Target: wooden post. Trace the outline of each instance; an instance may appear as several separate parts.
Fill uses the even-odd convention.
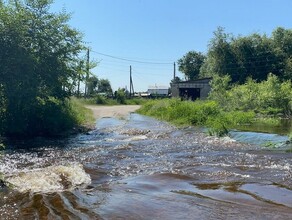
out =
[[[176,63],[174,61],[174,65],[173,76],[173,80],[175,80],[176,74]]]
[[[78,73],[78,77],[77,92],[77,97],[80,98],[80,85],[81,77],[82,65],[82,61],[79,62],[78,72],[77,75]]]
[[[132,69],[130,64],[130,91],[129,96],[131,99],[132,89]]]
[[[85,89],[85,97],[89,96],[88,95],[88,86],[89,72],[89,67],[90,55],[90,51],[88,47],[87,52],[87,59],[86,70],[86,74]]]
[[[131,99],[132,93],[134,97],[134,90],[132,76],[132,68],[130,64],[130,95],[129,95]]]

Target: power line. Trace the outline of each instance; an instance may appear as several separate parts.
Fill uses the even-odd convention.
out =
[[[115,59],[131,62],[140,63],[146,64],[161,65],[169,65],[174,63],[171,62],[152,62],[146,61],[136,60],[124,58],[120,57],[107,54],[102,53],[95,51],[91,50],[91,52],[104,56],[109,57]]]
[[[124,68],[128,68],[129,64],[129,62],[126,62],[128,63],[122,61],[108,60],[107,58],[105,59],[101,59],[99,63],[99,66],[111,66],[109,67],[115,66]],[[160,71],[167,70],[171,70],[172,68],[172,66],[168,65],[169,66],[163,65],[153,65],[137,63],[135,66],[141,69],[141,68],[149,70],[162,70]]]
[[[149,73],[137,71],[135,69],[134,74],[144,75],[147,76],[145,75],[158,76],[163,76],[170,75],[169,72],[165,72],[161,73],[163,72],[159,73]]]

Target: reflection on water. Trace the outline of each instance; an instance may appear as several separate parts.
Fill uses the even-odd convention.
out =
[[[14,189],[0,189],[0,219],[290,219],[292,214],[292,154],[281,151],[270,151],[258,145],[258,140],[251,144],[244,144],[237,142],[230,138],[220,139],[206,136],[193,128],[179,129],[153,119],[136,114],[132,114],[125,120],[106,118],[97,121],[96,129],[88,134],[80,135],[63,140],[49,140],[39,139],[31,141],[18,141],[10,142],[0,165],[0,171],[4,173],[7,181],[14,185]]]
[[[275,134],[266,133],[250,132],[244,131],[246,132],[240,131],[231,131],[230,134],[231,138],[244,143],[249,143],[255,145],[262,146],[266,146],[272,143],[279,147],[283,145],[288,139],[288,136],[286,136]]]
[[[262,122],[252,123],[254,124],[244,126],[240,126],[240,128],[238,129],[245,131],[250,131],[264,133],[272,133],[281,135],[285,135],[289,134],[292,130],[292,120],[290,119],[283,119],[279,121],[279,122],[267,124]]]

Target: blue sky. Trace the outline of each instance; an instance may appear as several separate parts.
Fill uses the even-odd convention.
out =
[[[72,18],[69,23],[84,34],[84,40],[91,49],[91,58],[100,63],[92,71],[97,77],[109,79],[114,90],[125,87],[129,88],[129,66],[132,65],[132,74],[135,91],[146,91],[149,85],[168,85],[173,76],[173,62],[175,62],[190,50],[199,51],[205,53],[208,48],[208,44],[218,26],[224,27],[227,32],[236,35],[248,35],[256,32],[270,34],[277,27],[291,28],[292,15],[291,11],[292,5],[292,0],[81,0],[56,0],[51,9],[58,12],[65,8],[67,12],[72,12]],[[134,61],[127,61],[102,55],[108,55]],[[183,75],[177,71],[178,77]]]

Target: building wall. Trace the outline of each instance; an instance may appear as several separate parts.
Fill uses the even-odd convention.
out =
[[[211,86],[208,84],[207,84],[203,86],[200,91],[200,98],[202,99],[206,99],[208,96],[211,90]]]
[[[212,79],[208,78],[207,79],[203,79],[194,81],[185,81],[171,84],[171,89],[172,97],[178,97],[185,98],[180,96],[180,89],[192,89],[192,88],[196,89],[200,89],[200,99],[205,99],[207,98],[210,91],[211,91],[210,80]]]
[[[168,89],[148,89],[148,93],[150,94],[157,95],[166,95],[167,97],[168,93]]]
[[[176,83],[172,83],[171,86],[171,93],[172,97],[179,97],[179,85]]]

